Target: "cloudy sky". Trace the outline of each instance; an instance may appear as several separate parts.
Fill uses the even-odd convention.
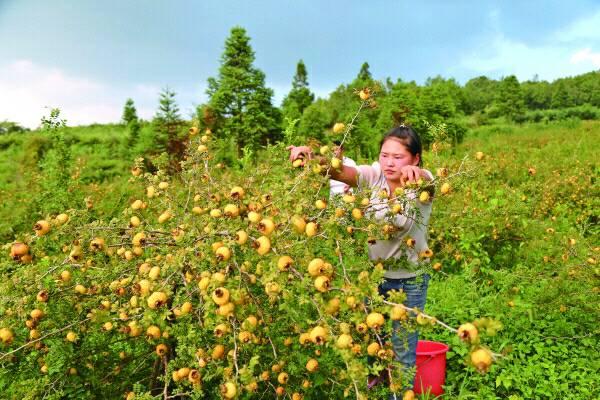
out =
[[[512,74],[526,81],[537,74],[540,79],[550,80],[600,69],[600,0],[540,1],[428,1],[419,3],[402,0],[205,0],[201,1],[123,0],[0,0],[0,121],[6,119],[36,128],[42,115],[48,114],[47,107],[60,107],[69,125],[119,121],[126,98],[133,97],[141,117],[150,119],[157,107],[158,91],[167,85],[177,92],[177,100],[185,116],[189,116],[196,105],[206,101],[206,79],[217,74],[224,42],[233,26],[240,25],[248,31],[256,57],[255,65],[266,73],[268,86],[275,90],[274,103],[278,105],[289,90],[297,61],[302,58],[307,66],[311,89],[323,98],[339,84],[352,81],[364,61],[369,62],[374,77],[410,80],[422,83],[430,76],[454,77],[461,83],[480,75],[496,78]]]

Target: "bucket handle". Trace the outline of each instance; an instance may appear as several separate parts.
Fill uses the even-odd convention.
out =
[[[435,356],[436,355],[428,355],[428,358],[426,360],[419,362],[421,363],[416,364],[418,367],[419,365],[419,367],[424,365],[430,362]]]

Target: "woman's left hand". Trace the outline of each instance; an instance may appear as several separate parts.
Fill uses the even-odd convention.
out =
[[[406,184],[406,182],[416,182],[421,176],[421,169],[417,166],[409,165],[405,165],[407,166],[402,167],[400,171],[401,173],[401,179],[402,185]]]

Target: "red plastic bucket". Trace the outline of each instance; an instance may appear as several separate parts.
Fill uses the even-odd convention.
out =
[[[417,342],[416,357],[416,371],[414,389],[415,393],[419,394],[424,393],[430,393],[437,396],[443,394],[443,390],[442,386],[445,382],[446,368],[446,352],[450,349],[445,343],[422,340]]]

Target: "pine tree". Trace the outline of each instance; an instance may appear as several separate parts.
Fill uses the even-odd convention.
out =
[[[133,120],[137,121],[138,120],[137,111],[135,107],[134,102],[131,98],[128,98],[125,104],[123,111],[122,117],[122,121],[125,125],[129,125]]]
[[[370,71],[370,67],[368,63],[369,62],[364,62],[361,67],[361,68],[357,77],[357,80],[364,82],[368,82],[373,80],[372,75]]]
[[[169,153],[171,160],[181,152],[178,136],[178,132],[182,121],[179,112],[179,108],[175,100],[176,93],[166,86],[159,95],[159,107],[154,117],[153,121],[155,133],[154,149],[160,152],[165,151]]]
[[[292,89],[285,98],[282,103],[282,112],[285,119],[293,120],[301,117],[305,109],[314,102],[314,95],[308,87],[307,73],[305,64],[301,59],[297,65],[295,75],[292,82]]]
[[[209,78],[207,93],[210,99],[208,104],[215,116],[213,130],[225,139],[233,139],[237,145],[238,155],[241,155],[241,149],[247,146],[251,149],[255,149],[261,145],[278,140],[281,136],[281,130],[279,126],[280,114],[271,102],[273,91],[265,86],[265,76],[263,72],[253,66],[254,58],[254,53],[250,45],[250,39],[243,28],[234,26],[225,44],[225,49],[221,59],[221,64],[217,78]]]
[[[138,141],[139,135],[141,129],[134,102],[130,97],[126,102],[123,111],[122,119],[122,123],[126,125],[127,131],[127,146],[129,150],[132,150]]]
[[[513,121],[520,116],[524,114],[525,110],[525,106],[523,94],[518,79],[513,75],[506,77],[500,82],[498,90],[498,96],[496,101],[500,114],[506,116],[509,120]]]

